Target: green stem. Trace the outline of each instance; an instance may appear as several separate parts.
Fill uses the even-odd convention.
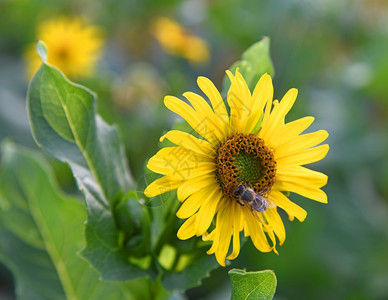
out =
[[[170,236],[170,232],[171,232],[173,226],[176,222],[177,216],[176,218],[176,213],[180,205],[180,202],[176,199],[175,199],[171,201],[173,201],[171,212],[168,218],[165,226],[163,231],[160,235],[158,240],[154,248],[154,253],[157,254],[160,252],[165,242],[166,237]]]

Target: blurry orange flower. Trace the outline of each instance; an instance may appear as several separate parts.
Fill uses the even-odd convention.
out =
[[[186,29],[176,22],[166,17],[160,17],[153,22],[152,33],[167,53],[185,58],[192,63],[202,63],[209,60],[209,51],[207,43],[202,39],[193,35]]]
[[[62,17],[46,21],[39,24],[37,32],[37,39],[44,41],[48,50],[47,62],[57,67],[69,77],[84,77],[89,75],[93,72],[95,65],[101,54],[101,50],[103,42],[101,30],[96,26],[91,25],[87,26],[78,18],[71,18]],[[27,74],[30,79],[40,67],[41,62],[39,57],[35,51],[35,45],[30,45],[25,54],[25,59],[27,63]]]

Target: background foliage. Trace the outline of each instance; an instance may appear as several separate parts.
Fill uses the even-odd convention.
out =
[[[146,160],[154,154],[158,140],[163,131],[172,126],[174,117],[162,106],[163,95],[170,94],[178,96],[186,91],[195,89],[195,80],[198,75],[208,76],[221,88],[225,69],[240,58],[243,51],[263,36],[269,36],[271,41],[270,50],[276,72],[274,80],[275,95],[278,99],[291,87],[299,88],[299,96],[295,107],[288,116],[290,120],[311,114],[317,118],[313,129],[328,129],[331,150],[323,161],[312,167],[330,175],[326,190],[330,202],[326,206],[291,195],[292,199],[309,211],[305,223],[285,221],[287,236],[286,242],[279,250],[280,255],[260,253],[247,241],[238,259],[232,262],[230,268],[243,268],[249,266],[248,270],[273,269],[278,281],[276,297],[290,299],[387,299],[388,263],[385,256],[388,251],[388,143],[387,128],[388,90],[386,82],[388,71],[388,60],[385,49],[388,45],[388,4],[383,0],[319,0],[289,0],[241,1],[235,0],[213,1],[196,0],[142,1],[19,1],[5,0],[0,3],[0,139],[8,138],[29,148],[36,148],[28,123],[25,100],[27,81],[22,56],[26,46],[35,40],[35,26],[40,21],[56,15],[81,15],[104,28],[106,37],[104,53],[94,76],[80,82],[98,94],[97,111],[109,123],[117,123],[127,149],[126,157],[132,170],[135,185],[140,188],[144,183],[143,171]],[[166,54],[150,33],[149,27],[156,16],[172,16],[209,43],[211,60],[203,65],[193,65],[181,58]],[[200,286],[187,291],[188,299],[224,299],[231,294],[231,284],[226,270],[219,268]],[[79,197],[70,170],[63,164],[49,160],[62,189],[71,194],[69,201],[75,205],[73,197]],[[2,266],[1,273],[0,298],[13,297],[13,280],[8,270]],[[2,239],[27,248],[26,240],[17,240],[2,231]]]

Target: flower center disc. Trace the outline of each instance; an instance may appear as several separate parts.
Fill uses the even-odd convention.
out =
[[[244,183],[249,186],[257,193],[271,188],[275,182],[276,172],[276,161],[275,163],[273,152],[266,147],[263,140],[252,134],[247,134],[239,133],[233,135],[226,141],[222,144],[218,150],[217,163],[218,178],[224,195],[228,195],[230,198],[234,197],[233,194],[239,184]]]

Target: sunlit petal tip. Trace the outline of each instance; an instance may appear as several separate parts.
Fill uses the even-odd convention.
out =
[[[178,100],[180,101],[182,100],[174,96],[168,95],[164,97],[164,103],[167,108],[169,108],[170,105]]]
[[[264,73],[260,78],[257,84],[259,84],[259,83],[264,85],[265,86],[270,84],[272,87],[272,78],[268,73]]]
[[[322,145],[323,151],[322,149],[323,154],[322,152],[322,158],[324,158],[327,154],[330,148],[328,144],[323,144],[325,145]]]
[[[203,84],[205,84],[205,83],[210,81],[211,80],[204,76],[200,76],[198,77],[197,78],[197,85],[199,86]]]
[[[214,237],[215,233],[213,230],[211,233],[205,232],[202,236],[202,240],[205,241],[209,241],[214,240]]]
[[[292,88],[287,92],[289,92],[293,94],[295,94],[295,98],[298,94],[298,89],[294,88]]]
[[[176,98],[173,96],[168,95],[164,97],[164,102],[166,105],[166,102],[170,102],[173,98],[174,99]]]
[[[304,216],[299,217],[299,219],[297,219],[301,222],[304,222],[307,216],[307,211]],[[292,219],[291,222],[294,218],[294,216],[292,216]]]
[[[225,71],[230,80],[231,82],[233,77],[234,79],[234,76],[230,70],[227,70]]]
[[[232,254],[226,257],[227,260],[233,260],[239,255],[237,254],[233,254],[232,256]]]
[[[185,92],[181,95],[184,96],[186,99],[191,100],[189,99],[191,95],[197,95],[195,93],[191,92]]]
[[[192,237],[192,235],[189,235],[182,231],[183,230],[178,230],[177,237],[181,240],[186,240]]]
[[[150,198],[154,197],[163,193],[163,190],[158,189],[153,185],[149,185],[144,191],[144,195],[149,198]]]
[[[234,249],[233,247],[233,251],[227,258],[228,260],[232,260],[234,259],[239,255],[240,251],[239,252],[240,248],[240,244],[238,247],[239,248]]]
[[[162,142],[164,141],[167,135],[167,132],[166,134],[160,137],[159,141]]]
[[[320,132],[322,132],[323,137],[324,135],[323,140],[326,140],[329,136],[329,135],[328,131],[324,130],[320,130]]]
[[[225,257],[220,257],[220,255],[217,255],[217,251],[216,254],[216,259],[219,264],[224,267],[226,266],[225,263]]]
[[[177,188],[182,184],[183,180],[181,179],[175,179],[171,177],[167,176],[163,176],[163,177],[157,179],[148,185],[144,192],[144,194],[148,197],[154,197],[161,194],[168,192]]]
[[[148,187],[144,190],[144,194],[149,198],[153,197],[154,195],[150,190]]]
[[[325,204],[329,203],[328,202],[327,194],[326,193],[322,191],[322,196],[320,200],[319,198],[319,202]]]
[[[177,236],[178,238],[182,240],[186,240],[194,236],[195,234],[194,225],[196,217],[195,215],[185,221],[182,225],[178,231]]]
[[[210,249],[205,252],[209,255],[211,255],[215,253],[215,251],[214,250]]]
[[[147,166],[148,169],[152,171],[153,169],[153,162],[155,158],[156,160],[156,155],[155,155],[149,159],[146,166]]]

